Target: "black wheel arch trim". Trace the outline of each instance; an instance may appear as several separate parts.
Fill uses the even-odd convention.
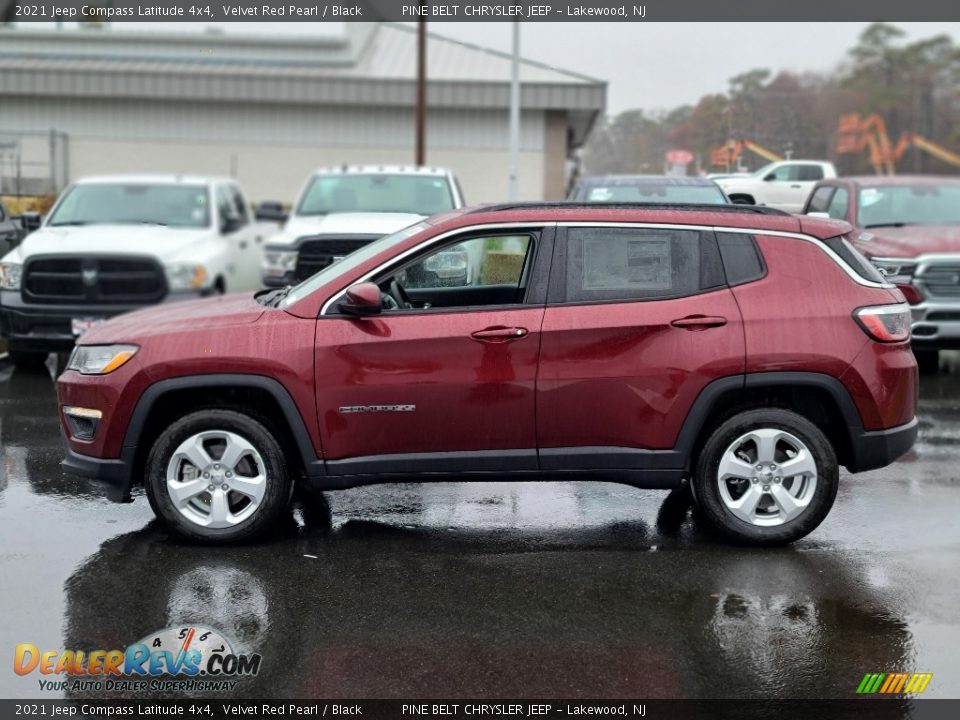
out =
[[[144,390],[137,402],[126,430],[121,451],[121,459],[126,460],[131,466],[143,431],[151,412],[159,399],[166,394],[175,391],[207,388],[242,387],[260,389],[271,395],[277,403],[287,422],[308,476],[321,476],[325,475],[323,460],[318,458],[301,414],[287,389],[276,379],[260,375],[237,373],[186,376],[166,379],[155,382]]]
[[[692,456],[705,423],[725,394],[765,387],[789,387],[816,388],[825,392],[831,397],[840,413],[849,443],[850,455],[845,465],[850,472],[859,472],[886,466],[910,449],[918,431],[916,419],[902,426],[878,431],[865,431],[859,412],[848,390],[837,378],[823,373],[799,371],[756,372],[716,379],[705,386],[696,399],[684,422],[673,450],[688,463],[692,461]]]

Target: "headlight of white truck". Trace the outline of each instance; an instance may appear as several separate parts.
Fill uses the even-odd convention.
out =
[[[170,290],[178,291],[204,288],[208,275],[206,270],[203,265],[191,263],[173,263],[165,266],[167,281]]]
[[[262,269],[265,277],[282,277],[291,271],[295,270],[298,258],[298,251],[280,250],[273,250],[269,249],[264,249]]]
[[[22,265],[20,263],[8,262],[2,262],[0,265],[0,288],[14,290],[20,289]]]

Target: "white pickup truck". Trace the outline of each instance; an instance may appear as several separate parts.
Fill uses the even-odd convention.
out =
[[[354,251],[385,235],[391,234],[428,216],[462,207],[464,202],[463,194],[454,175],[448,169],[404,166],[342,166],[317,169],[307,180],[282,231],[270,239],[264,250],[263,284],[268,287],[282,287],[300,282]],[[465,283],[470,271],[462,261],[459,265],[444,268],[444,281],[454,285],[459,279]],[[454,257],[448,256],[443,259],[450,262]]]
[[[70,350],[76,337],[97,322],[126,311],[156,303],[220,293],[259,288],[263,240],[276,230],[276,225],[255,223],[240,187],[230,178],[170,175],[96,176],[77,181],[63,192],[41,226],[0,260],[0,335],[5,338],[11,361],[20,368],[41,366],[49,352]]]
[[[795,213],[801,212],[813,187],[818,181],[837,177],[836,169],[831,162],[811,160],[784,160],[771,163],[752,173],[718,178],[717,183],[733,203],[768,206]]]

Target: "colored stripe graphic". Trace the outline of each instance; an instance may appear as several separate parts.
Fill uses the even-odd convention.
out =
[[[856,690],[856,694],[918,694],[924,692],[932,677],[932,673],[867,673],[861,681]]]

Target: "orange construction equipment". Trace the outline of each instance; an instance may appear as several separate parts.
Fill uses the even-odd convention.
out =
[[[894,174],[896,162],[900,160],[908,147],[915,147],[928,153],[947,163],[960,167],[960,155],[915,133],[906,132],[901,135],[896,145],[892,146],[883,118],[875,113],[862,119],[858,113],[850,113],[840,116],[835,151],[839,154],[857,154],[868,148],[871,163],[876,174]]]
[[[711,164],[716,165],[725,165],[728,169],[735,164],[742,151],[745,149],[749,150],[772,162],[778,161],[783,159],[783,157],[749,140],[744,139],[736,140],[731,139],[721,146],[711,151],[710,158]]]

